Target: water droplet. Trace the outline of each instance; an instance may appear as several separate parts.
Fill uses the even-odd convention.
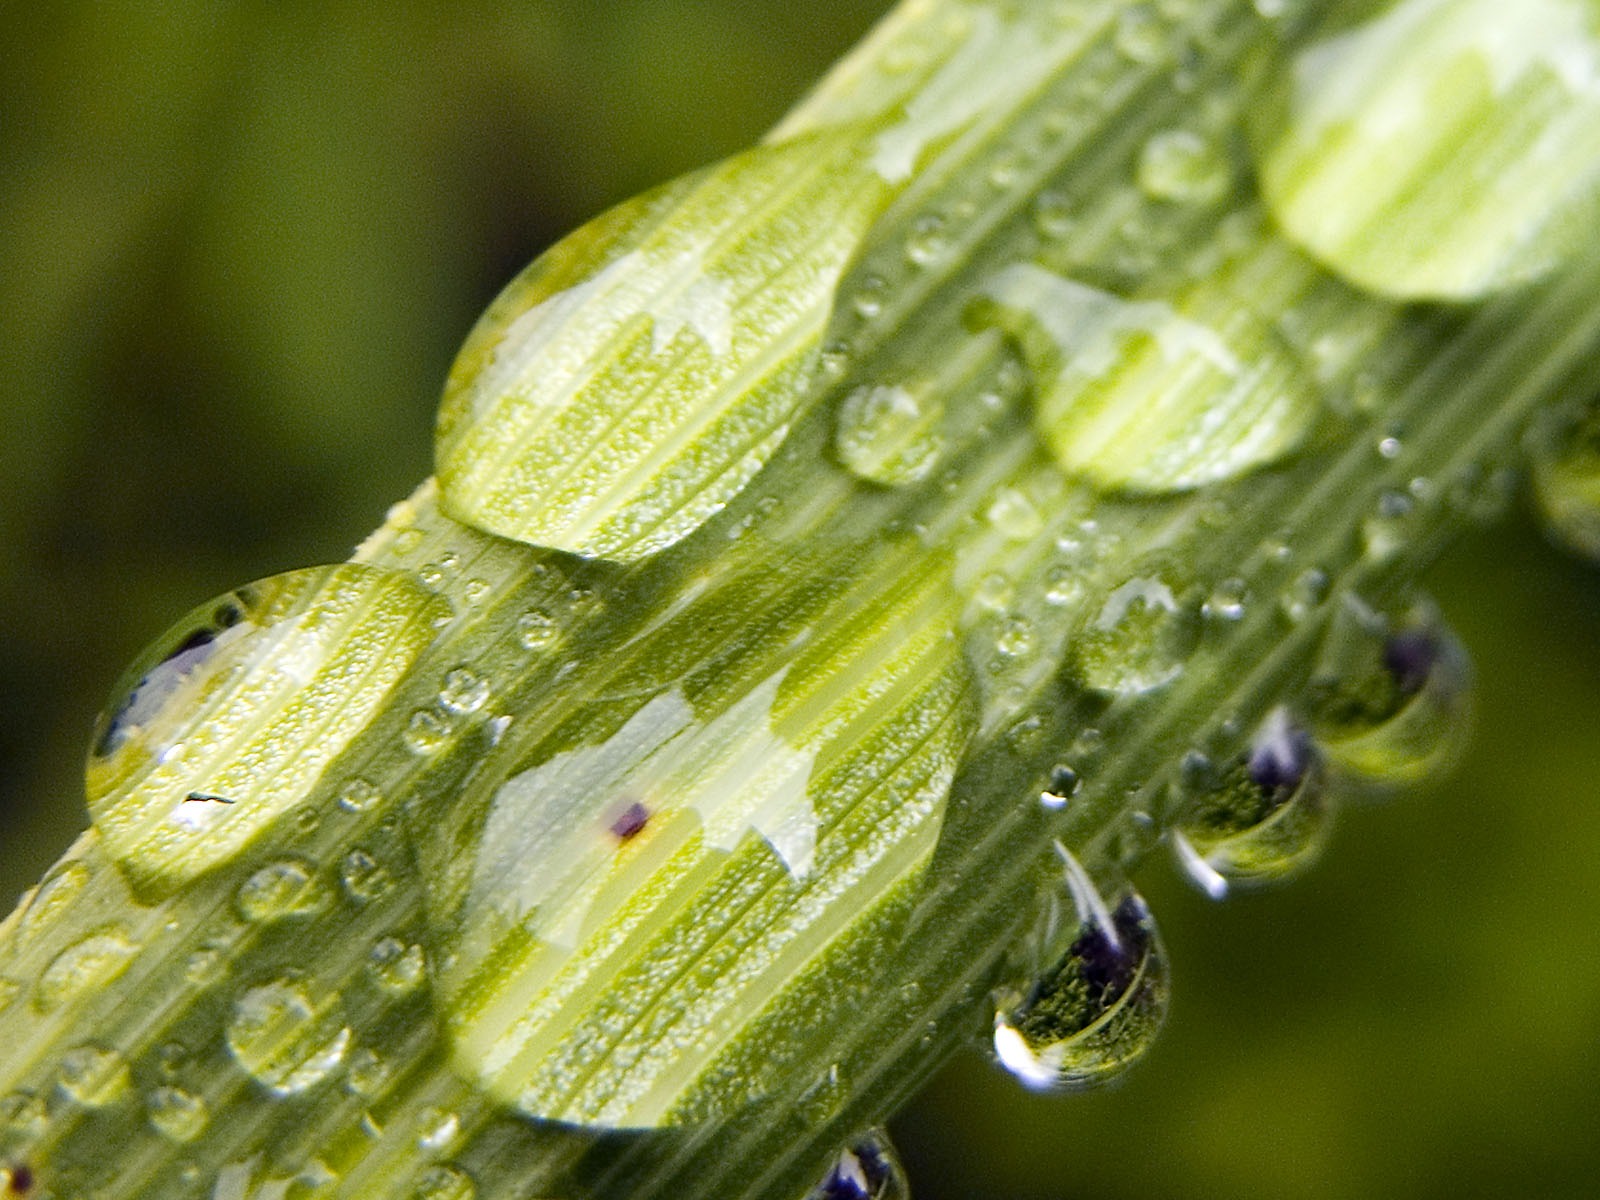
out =
[[[995,1059],[1027,1087],[1040,1090],[1080,1089],[1111,1080],[1149,1048],[1165,1016],[1169,991],[1166,959],[1153,918],[1137,893],[1125,886],[1107,900],[1070,852],[1057,842],[1064,869],[1064,896],[1051,896],[1032,950],[1044,968],[1022,985],[1003,990],[998,998],[992,1046]]]
[[[491,586],[488,581],[480,578],[469,579],[462,587],[462,596],[468,606],[476,607],[486,598],[491,590]]]
[[[1042,236],[1053,241],[1064,239],[1077,228],[1077,214],[1075,205],[1066,193],[1058,191],[1045,191],[1040,194],[1033,204],[1033,217],[1035,225]]]
[[[39,1012],[49,1012],[64,1004],[81,999],[86,994],[98,991],[118,976],[127,966],[136,952],[136,947],[120,927],[109,927],[88,935],[59,952],[41,974],[35,987],[33,1005]]]
[[[927,214],[914,221],[906,243],[906,254],[909,261],[915,266],[927,266],[936,262],[948,252],[950,241],[945,219],[935,214]]]
[[[1002,573],[992,572],[984,576],[978,581],[974,594],[975,601],[982,608],[992,612],[1002,612],[1010,605],[1015,593],[1015,586],[1011,578]]]
[[[308,796],[325,768],[369,722],[388,694],[437,634],[437,620],[451,612],[446,602],[423,591],[406,572],[348,564],[289,572],[225,594],[192,613],[153,645],[122,678],[98,725],[86,771],[90,814],[111,855],[141,890],[157,897],[232,857]]]
[[[81,862],[75,860],[63,863],[52,869],[34,890],[25,897],[18,920],[17,934],[20,942],[25,943],[39,930],[50,925],[61,911],[71,904],[89,880],[89,869]]]
[[[1048,786],[1041,792],[1040,801],[1046,808],[1058,810],[1066,807],[1069,802],[1079,791],[1082,785],[1081,777],[1073,767],[1065,764],[1059,764],[1052,769]]]
[[[424,536],[421,530],[414,528],[408,528],[397,531],[392,545],[396,554],[404,556],[415,553],[420,547]]]
[[[379,898],[390,889],[394,880],[385,866],[364,849],[357,848],[345,855],[340,864],[340,879],[344,889],[351,899],[360,904],[364,904]]]
[[[861,280],[851,298],[851,302],[857,313],[863,320],[872,320],[881,314],[888,291],[888,281],[881,276],[875,275],[867,275]]]
[[[1037,536],[1044,529],[1044,519],[1038,509],[1025,493],[1013,487],[1002,487],[996,494],[987,511],[987,516],[990,523],[1000,534],[1010,540],[1023,541]]]
[[[468,669],[458,667],[447,673],[439,699],[442,706],[450,711],[463,714],[477,711],[486,703],[490,695],[490,685],[487,680]]]
[[[31,1093],[16,1090],[0,1098],[0,1129],[11,1136],[8,1140],[33,1141],[44,1135],[49,1126],[49,1111],[44,1099]]]
[[[1297,575],[1287,587],[1281,598],[1281,608],[1285,616],[1292,622],[1298,624],[1309,618],[1326,599],[1330,581],[1326,572],[1318,568],[1307,568]]]
[[[405,746],[415,754],[426,757],[435,754],[446,745],[454,728],[446,716],[434,709],[420,709],[413,712],[402,735]]]
[[[1147,141],[1142,151],[1137,171],[1139,186],[1153,199],[1188,204],[1207,204],[1221,199],[1228,191],[1233,180],[1229,162],[1215,143],[1190,130],[1176,129],[1156,134]]]
[[[461,1120],[457,1113],[436,1107],[429,1107],[419,1114],[418,1121],[417,1146],[425,1153],[432,1155],[447,1153],[459,1139],[461,1134]]]
[[[1331,628],[1311,688],[1313,722],[1328,762],[1343,783],[1383,789],[1418,781],[1434,773],[1458,754],[1470,730],[1471,670],[1467,653],[1430,604],[1420,604],[1396,626],[1368,609],[1346,605]]]
[[[889,486],[917,483],[927,478],[938,464],[945,445],[939,430],[943,406],[928,402],[923,388],[881,384],[860,386],[849,393],[840,405],[835,446],[841,461],[854,473],[867,480]]]
[[[395,938],[385,938],[375,945],[369,955],[369,970],[380,987],[393,994],[402,995],[415,991],[426,979],[426,964],[425,953],[420,945],[407,943]]]
[[[1326,840],[1331,812],[1324,798],[1320,759],[1306,729],[1281,705],[1269,714],[1253,738],[1248,754],[1218,780],[1211,771],[1183,781],[1190,797],[1170,838],[1180,866],[1194,883],[1214,899],[1221,899],[1236,887],[1251,887],[1275,882],[1295,874],[1317,858]]]
[[[1245,614],[1249,593],[1248,586],[1242,578],[1230,577],[1217,585],[1203,606],[1203,615],[1209,619],[1230,622],[1240,621]]]
[[[1166,32],[1156,14],[1147,7],[1140,5],[1124,9],[1119,15],[1114,38],[1117,47],[1130,61],[1143,64],[1152,63],[1162,56],[1166,41]]]
[[[63,1054],[58,1067],[57,1087],[64,1096],[77,1103],[89,1107],[101,1107],[115,1103],[126,1095],[131,1085],[131,1076],[125,1059],[117,1051],[93,1044],[86,1044],[72,1048]]]
[[[1414,507],[1411,497],[1399,491],[1387,490],[1380,496],[1376,513],[1364,521],[1362,527],[1362,542],[1365,555],[1374,562],[1388,561],[1407,545],[1406,526]]]
[[[855,1140],[841,1152],[823,1179],[809,1194],[807,1200],[909,1200],[910,1192],[905,1175],[886,1133],[880,1129],[875,1129]]]
[[[274,1096],[283,1097],[302,1093],[329,1078],[342,1064],[351,1042],[351,1030],[344,1024],[336,997],[330,997],[319,1009],[300,984],[284,979],[250,989],[237,999],[226,1029],[226,1041],[232,1055],[241,1068]]]
[[[1017,658],[1025,656],[1032,650],[1035,642],[1033,626],[1026,618],[1019,615],[1011,615],[1002,621],[995,639],[996,650],[1003,656],[1010,658]]]
[[[550,647],[559,639],[560,633],[559,625],[553,617],[541,610],[531,610],[520,615],[516,624],[517,639],[524,649],[531,651],[539,651]]]
[[[368,780],[360,777],[350,779],[341,788],[338,797],[338,805],[343,811],[354,814],[358,814],[370,811],[378,804],[382,797],[378,788]]]
[[[254,873],[241,887],[235,897],[235,907],[246,921],[264,923],[292,917],[312,914],[325,908],[330,898],[327,890],[315,876],[314,868],[302,861],[289,859],[271,863]]]
[[[377,1099],[392,1077],[391,1067],[384,1059],[367,1047],[357,1047],[349,1056],[344,1085],[352,1094],[367,1100]]]
[[[179,1088],[168,1086],[154,1088],[146,1100],[147,1116],[150,1123],[157,1131],[175,1142],[184,1143],[192,1142],[204,1132],[209,1121],[209,1110],[203,1099]]]
[[[1147,693],[1162,688],[1178,677],[1198,641],[1198,628],[1192,608],[1180,604],[1171,587],[1158,576],[1140,576],[1111,591],[1073,643],[1072,651],[1076,674],[1086,687],[1111,694],[1132,695]]]
[[[413,1194],[414,1200],[474,1200],[477,1189],[470,1175],[456,1166],[436,1165],[425,1169],[418,1177]]]
[[[1534,446],[1532,456],[1532,481],[1535,498],[1551,532],[1570,548],[1592,559],[1600,559],[1600,408],[1569,429],[1553,437],[1548,445]],[[1489,506],[1474,504],[1473,509]]]

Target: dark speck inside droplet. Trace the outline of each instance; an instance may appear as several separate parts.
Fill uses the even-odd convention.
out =
[[[1114,933],[1095,924],[1085,926],[1069,951],[1089,992],[1091,1002],[1098,1006],[1108,1006],[1129,987],[1134,977],[1144,950],[1144,921],[1148,912],[1137,896],[1131,894],[1124,897],[1112,915]]]
[[[627,841],[639,834],[646,826],[650,818],[650,812],[642,802],[635,801],[629,805],[610,823],[609,829],[619,840]]]
[[[1252,747],[1248,762],[1250,780],[1270,796],[1291,792],[1301,784],[1311,767],[1315,750],[1310,734],[1303,728],[1285,722],[1266,731]]]
[[[890,1176],[891,1169],[886,1159],[871,1143],[860,1143],[843,1152],[819,1188],[813,1194],[814,1200],[869,1200],[880,1193]]]
[[[1422,689],[1436,666],[1440,650],[1439,640],[1427,630],[1416,630],[1395,634],[1387,639],[1384,646],[1383,662],[1402,694],[1409,696],[1415,694]]]

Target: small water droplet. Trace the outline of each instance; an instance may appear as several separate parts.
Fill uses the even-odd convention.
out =
[[[18,920],[17,934],[19,941],[25,943],[40,929],[49,925],[61,911],[71,904],[89,880],[89,869],[80,861],[69,861],[54,868],[26,898]]]
[[[891,486],[921,482],[930,476],[944,451],[944,440],[938,429],[942,409],[926,402],[922,387],[875,384],[855,388],[841,401],[835,445],[840,459],[854,474],[873,482]]]
[[[1010,577],[998,572],[992,572],[982,577],[978,582],[973,598],[981,608],[994,612],[1001,612],[1007,609],[1014,597],[1016,587]]]
[[[1052,769],[1048,786],[1041,792],[1040,801],[1046,808],[1058,810],[1066,807],[1069,802],[1081,789],[1082,783],[1080,775],[1071,765],[1059,764]]]
[[[457,1113],[436,1107],[429,1107],[419,1114],[418,1123],[417,1146],[425,1153],[432,1155],[447,1153],[459,1139],[461,1134],[461,1120]]]
[[[226,1029],[226,1043],[239,1066],[274,1096],[284,1097],[305,1092],[330,1077],[341,1066],[351,1043],[351,1030],[344,1024],[336,997],[329,998],[320,1008],[313,1004],[302,985],[283,979],[247,990],[236,1001]]]
[[[1026,618],[1019,615],[1011,615],[1002,621],[995,640],[995,647],[1001,655],[1010,658],[1025,657],[1034,647],[1034,637],[1033,626]]]
[[[17,1141],[35,1141],[48,1130],[49,1118],[48,1106],[42,1098],[28,1092],[16,1091],[0,1097],[0,1128]]]
[[[300,860],[287,859],[271,863],[255,872],[240,888],[235,897],[235,906],[242,918],[253,923],[265,923],[287,918],[312,914],[325,908],[330,898],[327,889],[316,879],[313,867]]]
[[[1394,436],[1384,436],[1377,444],[1377,451],[1380,457],[1386,460],[1392,461],[1398,458],[1402,452],[1403,445],[1400,439]]]
[[[1298,624],[1307,619],[1326,600],[1330,581],[1326,571],[1314,567],[1303,570],[1288,586],[1281,598],[1281,610],[1290,621]]]
[[[852,305],[859,316],[864,320],[872,320],[882,313],[885,300],[888,294],[888,281],[881,276],[875,275],[867,275],[861,280],[851,298]]]
[[[491,689],[488,681],[467,668],[458,667],[447,673],[439,699],[441,705],[452,712],[463,714],[475,712],[487,702]]]
[[[63,1054],[58,1067],[57,1088],[68,1099],[87,1107],[103,1107],[117,1102],[126,1095],[131,1085],[131,1076],[125,1059],[117,1051],[93,1044],[86,1044],[72,1048]]]
[[[1077,217],[1076,208],[1067,194],[1059,191],[1045,191],[1040,194],[1033,206],[1033,221],[1041,235],[1050,240],[1063,240],[1077,228]]]
[[[348,896],[357,903],[364,904],[379,898],[390,889],[394,880],[385,866],[364,849],[356,848],[345,855],[340,864],[340,880]]]
[[[1030,951],[1044,967],[1022,984],[1002,990],[998,998],[992,1044],[994,1058],[1025,1086],[1039,1090],[1075,1090],[1106,1082],[1121,1072],[1150,1046],[1165,1016],[1169,991],[1165,954],[1153,919],[1138,893],[1125,886],[1106,899],[1070,852],[1057,842],[1063,865],[1063,895],[1051,897]]]
[[[516,636],[523,648],[529,651],[539,651],[550,647],[559,639],[560,631],[559,626],[555,619],[545,612],[538,610],[531,610],[520,615],[516,624]]]
[[[209,1121],[209,1110],[203,1099],[179,1088],[168,1086],[154,1088],[146,1099],[147,1116],[152,1127],[171,1140],[181,1143],[191,1143],[204,1132]]]
[[[1156,691],[1178,678],[1199,637],[1193,610],[1179,602],[1172,588],[1158,576],[1139,576],[1112,590],[1073,643],[1073,659],[1078,677],[1090,689],[1113,694],[1134,695]]]
[[[463,585],[462,592],[463,599],[468,606],[476,607],[487,597],[491,589],[489,582],[480,578],[474,578],[469,580]]]
[[[910,1193],[904,1172],[884,1130],[874,1130],[854,1140],[841,1152],[823,1179],[809,1194],[807,1200],[909,1200]]]
[[[1142,64],[1152,63],[1162,56],[1166,38],[1165,31],[1159,18],[1147,6],[1140,5],[1124,9],[1119,15],[1114,38],[1116,46],[1130,61]]]
[[[1047,572],[1045,598],[1047,602],[1054,606],[1063,607],[1070,605],[1081,599],[1084,592],[1084,586],[1081,572],[1070,566],[1059,565],[1052,568]]]
[[[370,811],[378,804],[382,797],[378,788],[369,780],[357,777],[349,780],[341,787],[337,801],[340,808],[347,813],[358,814]]]
[[[404,995],[414,991],[426,980],[426,964],[425,953],[420,945],[407,943],[395,938],[385,938],[375,945],[369,955],[369,970],[380,987],[394,995]]]
[[[394,551],[398,554],[403,556],[415,553],[420,547],[424,536],[421,531],[415,528],[408,528],[399,531],[396,535],[393,544]]]
[[[1203,615],[1209,619],[1236,623],[1245,615],[1249,594],[1248,586],[1242,578],[1230,577],[1217,585],[1203,606]]]
[[[450,738],[453,728],[447,717],[436,709],[418,709],[411,715],[403,735],[403,740],[408,749],[420,756],[430,756],[442,749]]]
[[[1205,204],[1214,202],[1226,194],[1232,183],[1230,164],[1215,143],[1190,130],[1176,129],[1158,133],[1147,141],[1141,154],[1137,172],[1139,186],[1153,199],[1188,204]]]
[[[121,974],[136,952],[136,947],[120,927],[109,927],[87,935],[59,952],[40,975],[35,987],[33,1005],[39,1012],[48,1012],[100,989]]]
[[[914,221],[906,243],[906,257],[915,266],[928,266],[936,262],[948,252],[950,242],[946,219],[936,214],[927,214]]]
[[[425,1169],[418,1177],[413,1194],[414,1200],[474,1200],[477,1189],[470,1175],[457,1167],[449,1165],[437,1165]]]
[[[376,1099],[393,1076],[388,1063],[371,1049],[359,1046],[349,1056],[345,1079],[346,1089],[354,1095],[369,1100]]]
[[[1028,540],[1038,535],[1044,529],[1044,520],[1038,509],[1025,493],[1013,487],[1002,487],[996,494],[987,511],[987,518],[996,531],[1009,540],[1018,541]]]

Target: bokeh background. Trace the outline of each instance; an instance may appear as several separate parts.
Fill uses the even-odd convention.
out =
[[[627,194],[750,143],[881,12],[882,0],[399,0],[384,5],[284,0],[0,4],[0,893],[8,904],[64,847],[82,822],[80,761],[92,716],[124,663],[179,614],[234,583],[343,556],[429,468],[430,415],[451,355],[477,313],[512,272],[563,232]],[[1028,1097],[974,1054],[951,1065],[895,1124],[920,1199],[1595,1196],[1600,1170],[1600,570],[1564,558],[1526,517],[1471,537],[1433,571],[1432,589],[1477,656],[1480,732],[1455,776],[1392,806],[1349,812],[1324,864],[1288,889],[1214,906],[1153,861],[1141,876],[1172,950],[1176,997],[1167,1035],[1121,1087],[1087,1097]]]

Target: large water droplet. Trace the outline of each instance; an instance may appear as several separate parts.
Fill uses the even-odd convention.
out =
[[[1236,887],[1253,887],[1286,878],[1315,860],[1325,842],[1330,813],[1322,789],[1320,760],[1308,732],[1281,706],[1270,713],[1254,737],[1247,755],[1219,779],[1207,778],[1186,788],[1193,793],[1170,836],[1178,863],[1193,882],[1214,899],[1221,899]]]
[[[226,1043],[239,1066],[274,1096],[283,1097],[302,1093],[327,1079],[341,1066],[351,1041],[351,1030],[344,1023],[337,997],[328,997],[321,1006],[314,1004],[302,984],[284,979],[246,990],[235,1003],[226,1031]]]
[[[921,385],[873,384],[855,388],[840,404],[835,446],[841,461],[854,473],[872,482],[891,486],[918,482],[926,479],[937,465],[946,445],[941,434],[942,407]]]
[[[823,1179],[809,1194],[807,1200],[909,1200],[910,1190],[903,1170],[885,1131],[875,1129],[855,1140],[842,1151]]]
[[[1169,584],[1156,575],[1135,577],[1110,592],[1074,640],[1071,651],[1074,672],[1086,687],[1115,695],[1137,695],[1157,690],[1177,679],[1198,641],[1198,621],[1191,605],[1181,602]]]
[[[23,945],[39,931],[50,926],[59,913],[65,910],[82,891],[91,874],[84,862],[73,860],[58,865],[21,901],[17,923],[17,937]]]
[[[1043,969],[1026,983],[1003,991],[998,998],[992,1046],[997,1061],[1027,1087],[1042,1090],[1082,1089],[1112,1079],[1149,1048],[1164,1018],[1170,990],[1164,951],[1151,914],[1137,893],[1125,886],[1106,898],[1070,852],[1057,843],[1063,866],[1063,892],[1047,908],[1035,941]]]
[[[86,775],[90,814],[110,853],[137,886],[159,895],[234,855],[305,798],[326,767],[368,721],[438,630],[451,608],[405,573],[351,564],[289,572],[232,592],[198,609],[152,646],[124,676],[98,725]]]
[[[1419,781],[1446,767],[1459,752],[1471,729],[1471,664],[1465,650],[1431,604],[1421,603],[1396,624],[1354,602],[1346,605],[1333,625],[1311,685],[1312,711],[1320,745],[1338,778],[1350,785],[1387,788]]]

